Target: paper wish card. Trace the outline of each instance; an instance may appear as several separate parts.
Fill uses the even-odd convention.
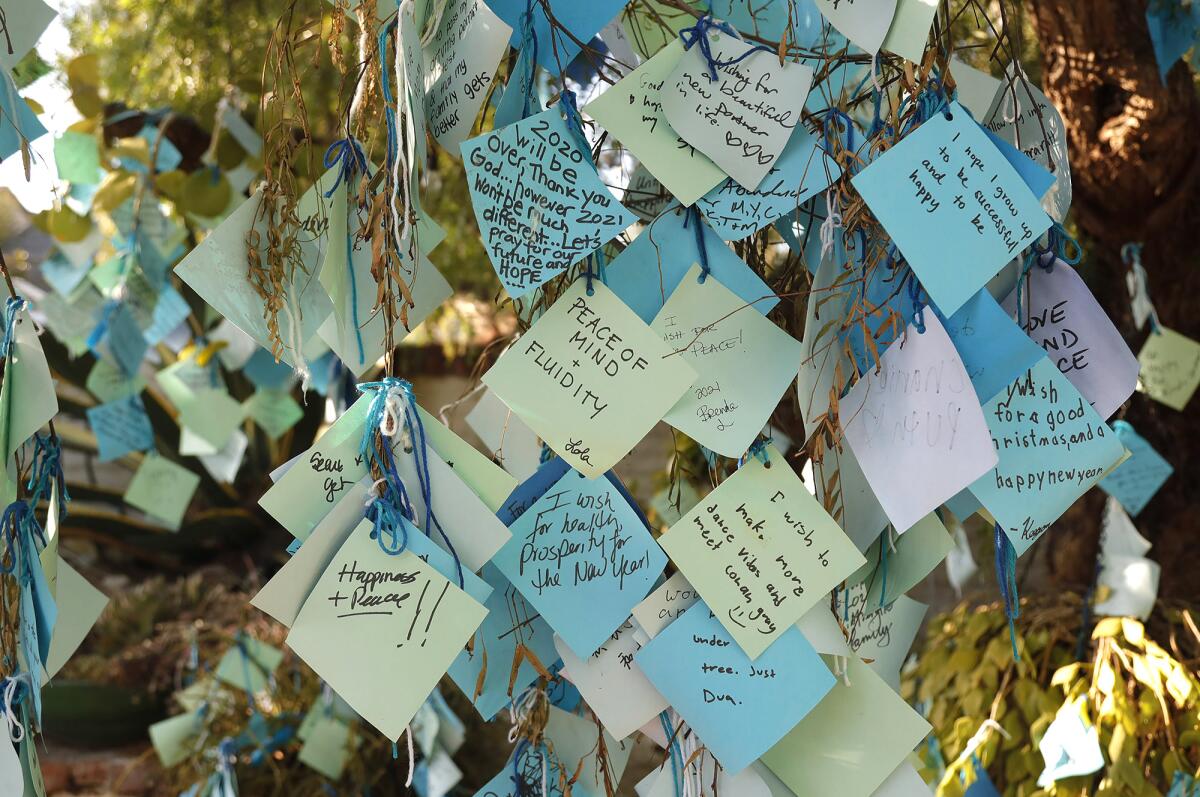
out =
[[[251,693],[258,693],[268,687],[275,671],[283,660],[284,653],[273,646],[240,633],[234,643],[222,657],[214,674],[216,678],[238,689]]]
[[[97,439],[100,462],[112,461],[134,451],[144,451],[154,448],[154,435],[141,398],[135,395],[89,408],[87,412],[88,424]]]
[[[948,318],[938,314],[968,373],[980,402],[987,402],[1043,357],[1043,349],[1029,338],[986,289],[981,289]]]
[[[867,370],[842,401],[838,413],[848,443],[888,517],[899,532],[903,532],[992,468],[997,461],[980,403],[957,351],[934,313],[924,311],[924,333],[910,324],[901,340],[886,348],[875,370]],[[921,474],[919,479],[897,478],[905,474]]]
[[[47,678],[53,678],[73,655],[96,622],[108,603],[108,597],[93,586],[66,561],[61,558],[57,563],[57,585],[55,591],[55,601],[58,609],[48,657],[45,666]]]
[[[714,230],[725,240],[741,240],[797,209],[812,196],[826,188],[841,175],[841,169],[833,159],[826,156],[821,146],[821,137],[798,125],[787,144],[762,181],[753,189],[747,189],[730,177],[706,194],[696,203]]]
[[[781,64],[777,54],[769,50],[758,51],[747,57],[742,56],[757,46],[713,27],[708,34],[712,59],[707,61],[703,46],[695,46],[685,51],[664,83],[661,97],[664,113],[672,128],[689,143],[705,154],[723,171],[745,188],[756,189],[778,159],[796,128],[813,79],[813,70],[808,65],[792,61]],[[709,71],[711,62],[718,62],[715,81]]]
[[[124,500],[131,505],[162,521],[171,529],[177,530],[200,482],[200,476],[185,467],[156,454],[145,456],[125,493]]]
[[[849,590],[849,620],[845,621],[841,605],[838,611],[849,634],[849,644],[857,655],[870,662],[869,666],[897,692],[900,688],[900,672],[928,609],[927,605],[916,601],[903,594],[884,606],[868,602],[866,584],[859,584]],[[838,593],[840,597],[847,593]]]
[[[753,456],[660,538],[661,545],[750,659],[755,659],[836,585],[866,562],[861,553],[806,489],[777,448],[767,446],[765,463]]]
[[[579,657],[590,656],[629,616],[632,609],[647,595],[666,565],[666,557],[640,518],[607,478],[587,479],[577,472],[569,470],[510,527],[512,538],[496,555],[492,562],[517,588]]]
[[[838,681],[826,697],[776,745],[762,757],[763,763],[796,795],[836,795],[840,797],[869,797],[930,731],[930,725],[864,663],[856,657],[849,657],[846,681]]]
[[[745,302],[764,315],[778,304],[779,298],[748,265],[708,226],[677,206],[653,220],[607,267],[607,283],[614,293],[648,325],[652,321],[693,264],[707,259],[711,275]],[[700,237],[696,233],[696,223],[700,223]]]
[[[932,512],[906,532],[892,540],[885,536],[878,537],[865,551],[866,564],[846,579],[847,585],[865,584],[867,591],[865,600],[867,606],[881,606],[892,603],[920,582],[947,557],[954,546],[954,540],[936,513]]]
[[[1020,176],[961,105],[953,102],[944,113],[935,115],[852,178],[852,182],[891,237],[942,314],[953,314],[1005,265],[1049,227],[1052,222]]]
[[[1130,457],[1098,483],[1100,488],[1119,501],[1129,515],[1136,517],[1170,476],[1173,472],[1173,466],[1165,459],[1125,421],[1119,419],[1111,424],[1120,442],[1130,453]]]
[[[797,628],[791,627],[762,655],[753,661],[736,644],[705,603],[698,603],[655,637],[634,657],[649,679],[670,702],[722,766],[735,774],[754,762],[802,720],[833,687],[836,679]]]
[[[1012,316],[1017,313],[1019,290],[1024,327],[1030,338],[1045,350],[1046,354],[1104,419],[1110,418],[1133,393],[1137,383],[1139,364],[1121,335],[1074,268],[1061,260],[1055,260],[1049,268],[1035,267],[1029,270],[1023,283],[1004,300],[1003,309]]]
[[[890,50],[917,64],[921,62],[938,5],[937,0],[898,0],[894,17],[886,36],[881,45],[881,49]]]
[[[815,0],[816,6],[833,27],[855,45],[872,54],[877,53],[883,44],[893,21],[897,8],[897,0]]]
[[[598,122],[630,152],[636,156],[642,168],[649,172],[684,206],[690,205],[727,179],[725,173],[705,155],[683,140],[669,124],[663,109],[662,94],[664,83],[675,69],[684,53],[683,45],[678,38],[673,38],[669,43],[631,73],[610,87],[584,107],[584,111]]]
[[[465,421],[507,471],[522,481],[532,475],[539,468],[542,447],[537,435],[490,390],[485,390],[476,404],[466,415]]]
[[[428,46],[424,48],[425,74],[424,110],[429,131],[448,153],[458,156],[460,143],[469,135],[501,59],[507,51],[512,28],[497,16],[483,0],[454,0],[446,5],[436,32]]]
[[[398,740],[416,712],[487,614],[485,608],[410,551],[396,556],[386,554],[368,533],[352,533],[316,584],[287,636],[287,643],[363,718],[394,742]]]
[[[512,297],[521,297],[591,253],[638,220],[611,195],[597,173],[589,152],[582,149],[568,128],[557,106],[538,114],[464,142],[461,147],[470,194],[484,247],[502,283]]]
[[[650,594],[631,611],[644,634],[652,638],[683,614],[701,598],[682,573],[676,572]]]
[[[271,349],[270,335],[265,318],[263,301],[249,280],[247,238],[252,230],[258,233],[261,246],[265,248],[268,238],[261,194],[256,193],[244,202],[175,267],[175,273],[202,298],[266,349]],[[290,365],[294,362],[295,349],[310,340],[331,310],[330,300],[315,275],[298,269],[284,287],[288,304],[297,317],[300,328],[294,342],[286,339],[281,358]],[[301,246],[306,263],[315,263],[316,247],[305,241]],[[281,317],[281,329],[287,328]]]
[[[0,159],[6,159],[18,152],[26,142],[32,142],[47,132],[32,108],[19,94],[11,76],[4,70],[0,69]]]
[[[635,660],[635,656],[642,649],[636,624],[632,617],[620,625],[592,656],[581,658],[560,640],[556,640],[556,648],[562,659],[567,678],[574,684],[607,731],[618,739],[624,739],[668,707],[668,702],[649,681]]]
[[[708,449],[735,459],[743,454],[766,425],[781,398],[796,378],[796,363],[800,360],[801,344],[711,276],[702,281],[700,265],[693,265],[655,318],[651,328],[700,376],[662,419]]]
[[[577,280],[494,364],[482,380],[557,454],[590,479],[599,476],[627,454],[667,412],[693,383],[697,374],[603,284],[596,279],[589,297],[585,280]]]
[[[1119,439],[1062,373],[1046,357],[983,407],[999,459],[997,466],[977,480],[969,489],[1002,527],[1020,556],[1084,493],[1118,462],[1125,451]]]
[[[550,668],[557,656],[553,632],[548,624],[494,565],[489,563],[481,571],[482,579],[493,589],[484,605],[487,615],[475,633],[472,649],[460,652],[448,670],[449,676],[485,720],[489,721],[539,676],[539,669]],[[519,644],[530,655],[516,659]],[[517,665],[515,678],[513,674],[514,661]]]
[[[618,0],[598,0],[582,3],[571,0],[550,0],[546,3],[557,25],[552,27],[540,3],[534,5],[533,27],[536,40],[538,63],[556,77],[580,52],[579,42],[588,42],[615,17],[620,13],[624,4]],[[522,17],[531,6],[526,0],[487,0],[488,5],[513,31],[510,43],[515,47],[521,46]]]
[[[1138,356],[1141,371],[1139,377],[1138,390],[1165,405],[1179,411],[1183,411],[1200,383],[1200,344],[1184,335],[1159,325],[1149,335]]]

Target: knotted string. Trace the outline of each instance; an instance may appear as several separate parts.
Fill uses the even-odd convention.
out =
[[[586,280],[586,292],[588,296],[594,296],[594,291],[593,281],[597,276],[603,284],[607,285],[606,268],[606,259],[603,252],[603,246],[590,254],[587,258],[584,275]],[[595,270],[592,269],[595,264]]]
[[[349,184],[357,174],[369,174],[368,161],[360,143],[353,137],[348,136],[333,142],[326,151],[323,162],[326,169],[337,168],[337,173],[335,181],[331,188],[323,195],[330,199],[344,180],[348,183],[347,190],[351,190]]]
[[[705,282],[711,271],[704,235],[703,223],[698,206],[692,205],[686,208],[683,227],[687,229],[690,224],[693,232],[701,268],[698,281],[701,285]]]
[[[581,150],[590,156],[591,147],[586,136],[583,126],[583,122],[577,107],[577,98],[575,92],[569,89],[564,89],[560,96],[560,105],[567,126]]]
[[[49,498],[52,486],[56,486],[58,495],[58,521],[64,519],[67,514],[67,505],[70,501],[61,460],[61,443],[56,435],[35,435],[33,439],[35,447],[28,481],[26,486],[30,496],[29,504],[36,506],[44,497]]]
[[[769,456],[768,447],[772,440],[770,437],[764,436],[757,439],[738,460],[738,468],[740,469],[748,459],[752,457],[758,460],[767,468],[771,468],[771,462]]]
[[[25,728],[18,714],[17,707],[24,701],[27,682],[30,677],[28,673],[23,672],[15,676],[4,678],[2,695],[4,718],[8,726],[8,735],[13,743],[21,743],[25,737]]]
[[[1020,660],[1016,638],[1015,621],[1020,615],[1018,591],[1015,574],[1016,562],[1015,550],[1000,524],[995,525],[995,567],[997,580],[1003,600],[1010,633],[1010,639],[1014,661]]]
[[[9,504],[0,516],[0,525],[4,530],[5,542],[10,555],[7,565],[0,559],[0,573],[11,574],[17,570],[20,576],[19,580],[22,585],[28,584],[32,577],[29,568],[32,564],[29,558],[36,551],[31,551],[35,538],[43,548],[46,543],[43,531],[28,503],[18,500]],[[25,566],[18,571],[19,563]]]
[[[1127,276],[1127,286],[1132,299],[1136,294],[1139,281],[1149,309],[1148,319],[1151,325],[1151,330],[1156,334],[1160,334],[1161,330],[1156,310],[1149,296],[1148,283],[1148,277],[1140,257],[1142,247],[1141,243],[1130,242],[1123,245],[1121,249],[1121,256],[1124,263],[1130,268],[1130,272]],[[1137,327],[1141,329],[1141,323]]]
[[[912,309],[912,324],[917,330],[919,334],[924,334],[926,330],[923,315],[924,305],[921,300],[923,290],[914,273],[910,273],[908,284],[908,291]]]
[[[6,360],[10,355],[15,341],[15,329],[17,314],[26,306],[26,300],[18,295],[9,298],[6,303],[4,318],[3,338],[0,342],[0,351]]]
[[[775,52],[769,47],[762,44],[753,45],[740,55],[723,61],[716,58],[713,54],[709,35],[711,31],[718,30],[740,40],[740,36],[734,28],[724,21],[714,19],[711,12],[697,19],[696,25],[681,29],[679,34],[685,50],[689,50],[694,46],[698,45],[707,68],[707,74],[711,82],[715,82],[718,77],[717,71],[719,67],[731,66],[741,62],[756,52]]]
[[[423,423],[409,381],[388,376],[381,381],[358,384],[359,393],[372,394],[360,449],[360,455],[371,473],[382,472],[386,487],[385,494],[372,502],[368,511],[375,525],[373,533],[384,551],[392,555],[404,552],[408,538],[402,535],[403,523],[398,521],[397,515],[404,515],[405,509],[412,513],[411,503],[407,501],[405,489],[396,468],[392,437],[406,432],[416,432],[416,439],[412,441],[412,451],[425,511],[422,527],[426,535],[430,537],[430,524],[437,530],[455,562],[459,587],[464,586],[462,565],[452,543],[437,518],[433,508],[428,446]],[[375,443],[375,431],[388,440],[377,447]],[[385,544],[384,531],[390,535],[392,546]],[[383,454],[383,462],[379,458],[379,448]]]
[[[684,787],[682,757],[677,739],[668,717],[668,713],[665,709],[659,716],[660,723],[665,737],[669,744],[669,758],[677,797],[682,797]]]

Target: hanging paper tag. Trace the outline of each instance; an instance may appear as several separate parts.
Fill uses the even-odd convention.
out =
[[[1200,343],[1168,328],[1160,326],[1149,335],[1138,356],[1141,369],[1139,376],[1138,390],[1171,408],[1183,412],[1200,382]]]
[[[699,44],[685,51],[665,82],[661,97],[664,113],[672,128],[742,186],[754,191],[765,178],[800,122],[800,113],[812,83],[813,69],[807,65],[790,61],[782,65],[775,52],[761,51],[742,57],[756,46],[714,28],[708,32],[713,63],[734,62],[716,67],[717,80],[710,80],[710,62]]]

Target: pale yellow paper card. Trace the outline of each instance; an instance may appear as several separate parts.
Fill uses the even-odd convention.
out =
[[[586,280],[578,279],[523,336],[513,344],[482,379],[556,453],[588,478],[598,477],[628,453],[663,416],[697,377],[695,372],[598,279],[593,281],[594,295],[587,296]]]
[[[849,685],[842,681],[785,737],[762,757],[762,761],[794,793],[800,795],[836,795],[840,797],[870,797],[909,753],[930,731],[930,725],[864,663],[856,657],[850,657],[847,670]]]
[[[1154,399],[1178,411],[1182,411],[1200,383],[1200,343],[1168,328],[1160,327],[1147,338],[1138,357],[1141,368],[1138,385],[1139,390]]]
[[[747,655],[754,659],[843,579],[866,563],[860,551],[809,493],[777,449],[767,445],[767,464],[753,456],[660,538],[661,545]]]
[[[486,615],[486,609],[410,552],[391,557],[368,534],[354,533],[348,538],[314,588],[286,638],[289,645],[363,718],[394,742],[399,740],[407,725]]]

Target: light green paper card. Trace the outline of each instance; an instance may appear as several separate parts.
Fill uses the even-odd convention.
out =
[[[493,513],[498,512],[517,485],[517,479],[460,437],[422,408],[417,407],[428,443],[438,455],[471,489]]]
[[[57,15],[56,10],[41,0],[18,0],[5,3],[5,45],[0,47],[0,68],[10,72],[34,46],[47,28]]]
[[[180,407],[179,424],[194,433],[217,450],[223,449],[245,418],[245,409],[226,390],[219,388],[207,388],[196,392],[193,398],[187,401]]]
[[[98,359],[88,375],[85,385],[86,389],[101,403],[109,403],[133,395],[139,394],[147,385],[146,379],[139,375],[129,380],[119,368],[105,359]]]
[[[108,603],[109,598],[93,586],[68,563],[60,560],[58,566],[56,601],[58,611],[46,666],[47,680],[53,678],[75,652],[96,622]]]
[[[888,546],[885,532],[865,552],[866,563],[846,580],[850,586],[864,582],[868,584],[867,607],[876,607],[894,601],[917,584],[945,559],[954,546],[954,540],[935,513],[931,513],[894,540],[894,550],[889,546],[885,557],[881,552],[881,546]],[[886,580],[881,574],[886,558]],[[887,595],[881,598],[885,579]]]
[[[487,610],[410,552],[391,557],[367,534],[351,534],[313,589],[289,633],[287,643],[365,720],[393,741],[397,741],[416,712],[484,618]]]
[[[126,255],[115,255],[105,261],[97,264],[87,273],[87,278],[104,297],[112,297],[114,290],[121,280],[122,275],[126,272],[130,258]]]
[[[172,767],[182,762],[194,752],[190,747],[202,731],[202,720],[198,712],[174,716],[149,726],[149,734],[154,748],[163,767]]]
[[[767,445],[767,464],[753,456],[660,538],[660,544],[748,656],[754,659],[842,580],[864,564],[863,555],[811,495],[776,448]]]
[[[877,675],[857,657],[851,657],[848,664],[848,685],[840,679],[832,691],[790,732],[762,757],[762,761],[794,793],[800,795],[836,795],[840,797],[869,797],[931,729],[928,723],[910,707]]]
[[[177,530],[200,482],[200,477],[188,469],[168,459],[154,453],[144,457],[124,496],[124,500],[131,505],[162,521],[172,529]]]
[[[87,185],[94,185],[100,181],[100,162],[99,151],[95,136],[85,133],[68,130],[54,142],[54,154],[58,172],[60,178],[69,182]]]
[[[211,233],[175,267],[175,273],[213,307],[267,349],[271,349],[270,335],[264,317],[264,303],[248,279],[247,237],[252,230],[258,230],[261,245],[264,249],[268,240],[264,215],[260,213],[261,195],[257,193],[248,199],[215,230]],[[311,275],[299,270],[285,287],[290,312],[281,312],[279,316],[280,331],[285,343],[282,359],[292,366],[296,347],[301,347],[316,334],[316,329],[332,310],[332,306],[319,281]],[[316,243],[310,240],[301,244],[304,263],[315,263]],[[288,316],[295,316],[299,330],[289,329]]]
[[[155,374],[155,380],[172,404],[181,409],[196,397],[200,391],[217,388],[220,384],[217,373],[212,366],[199,366],[194,356],[178,361],[162,369]]]
[[[341,776],[350,752],[350,728],[338,719],[329,717],[321,717],[308,729],[307,738],[299,753],[299,760],[303,763],[331,780],[337,781]]]
[[[15,468],[12,454],[58,413],[58,404],[47,362],[27,309],[17,314],[15,325],[14,344],[3,375],[3,383],[0,387],[0,445],[4,458],[4,478],[0,494],[5,506],[15,500],[17,494]]]
[[[880,49],[892,51],[917,64],[921,62],[938,3],[934,0],[898,0],[894,18]]]
[[[94,319],[104,302],[103,298],[86,280],[81,282],[70,298],[65,298],[53,291],[47,293],[38,303],[38,309],[45,315],[45,324],[56,338],[66,346],[72,357],[77,357],[88,350],[87,341],[89,334],[96,324]]]
[[[260,692],[268,687],[272,674],[282,661],[284,655],[282,651],[264,642],[240,634],[234,644],[226,651],[214,673],[216,678],[234,687],[253,694]]]
[[[742,456],[767,423],[782,395],[796,378],[796,363],[800,360],[801,344],[711,276],[700,283],[701,267],[694,264],[650,325],[669,347],[701,376],[662,419],[710,450],[731,458]]]
[[[579,772],[575,784],[589,794],[605,794],[604,777],[597,765],[596,749],[599,739],[599,732],[595,723],[590,719],[569,713],[552,705],[549,710],[545,734],[553,745],[556,756],[568,771],[567,778]],[[618,741],[607,731],[603,733],[608,757],[610,783],[615,785],[620,781],[634,746],[632,738]]]
[[[44,533],[46,544],[39,555],[40,561],[51,597],[57,598],[59,555],[59,522],[60,502],[59,491],[57,482],[52,480],[50,489]],[[61,612],[63,607],[59,606],[59,612]]]
[[[593,296],[587,296],[586,280],[578,279],[529,330],[500,357],[482,380],[562,458],[589,479],[602,475],[640,441],[694,382],[697,372],[679,357],[606,286],[595,279]]]
[[[243,405],[245,413],[273,440],[279,438],[303,418],[303,410],[290,393],[285,391],[258,389]]]
[[[690,482],[680,480],[677,492],[671,493],[667,487],[658,491],[651,499],[650,506],[655,514],[655,519],[661,524],[667,526],[674,525],[686,512],[691,510],[701,498]]]
[[[1200,382],[1200,343],[1170,329],[1160,326],[1157,331],[1153,331],[1147,339],[1138,357],[1141,368],[1138,385],[1139,390],[1154,399],[1178,411],[1182,411],[1188,403]]]
[[[690,205],[728,177],[709,159],[686,143],[668,124],[660,98],[664,82],[673,71],[684,53],[682,44],[676,37],[652,57],[587,105],[583,109],[637,157],[638,161],[685,206]]]

